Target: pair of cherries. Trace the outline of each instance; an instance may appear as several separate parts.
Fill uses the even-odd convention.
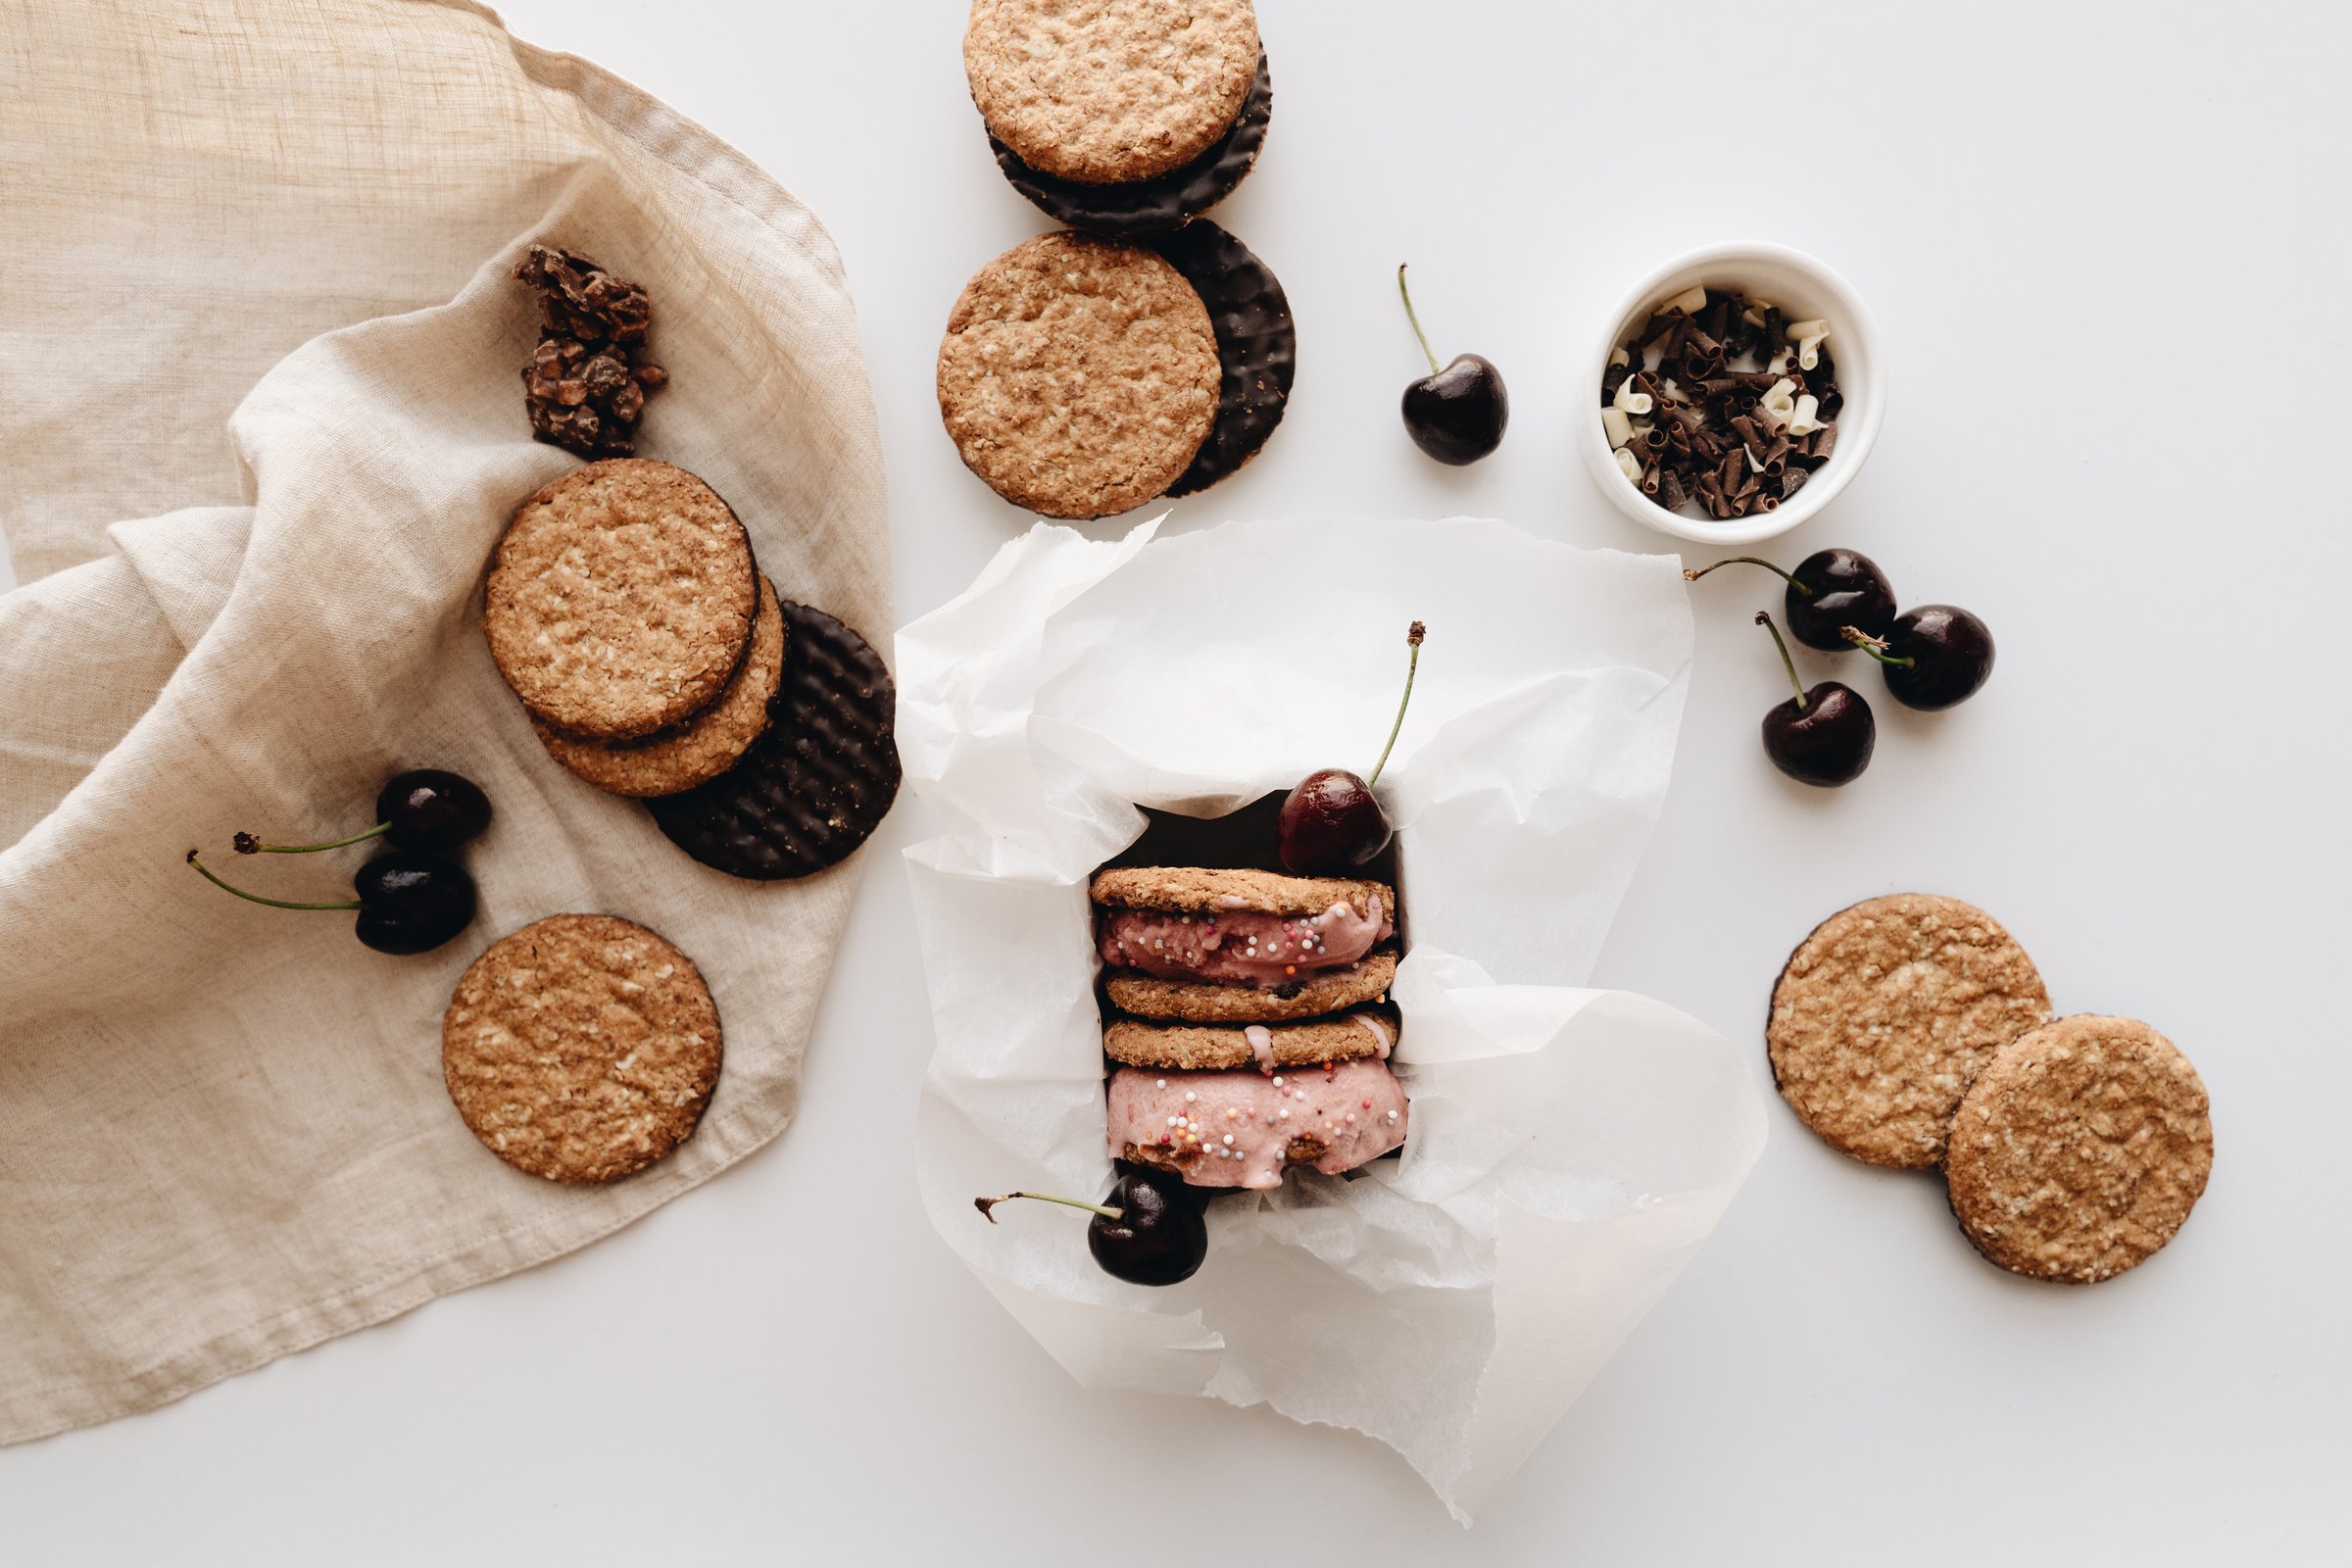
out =
[[[1838,654],[1859,648],[1879,663],[1888,694],[1909,708],[1932,711],[1952,708],[1978,691],[1990,675],[1996,650],[1983,619],[1954,605],[1930,604],[1898,614],[1890,582],[1874,562],[1854,550],[1829,549],[1808,557],[1791,572],[1757,558],[1738,557],[1684,574],[1694,581],[1723,565],[1744,564],[1764,566],[1786,579],[1784,611],[1790,634],[1808,647]],[[1875,749],[1875,719],[1866,699],[1841,682],[1826,681],[1805,689],[1770,613],[1760,611],[1754,619],[1772,633],[1796,695],[1768,711],[1762,726],[1764,750],[1778,768],[1798,781],[1827,788],[1843,785],[1864,772]]]
[[[292,902],[260,896],[227,883],[201,862],[197,849],[187,852],[186,862],[216,885],[245,900],[277,908],[356,911],[355,936],[366,947],[392,955],[416,955],[444,945],[471,923],[478,902],[475,882],[453,855],[488,828],[493,809],[483,790],[461,775],[441,769],[416,769],[397,774],[384,785],[375,803],[376,823],[364,831],[323,843],[286,846],[263,843],[252,833],[238,832],[232,841],[238,854],[310,854],[381,839],[391,848],[366,861],[354,876],[355,900],[324,902]]]

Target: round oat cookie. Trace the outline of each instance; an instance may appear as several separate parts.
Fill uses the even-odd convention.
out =
[[[964,59],[971,95],[991,134],[1041,173],[1083,183],[1134,182],[1165,173],[1198,159],[1226,134],[1242,112],[1259,62],[1260,49],[1252,0],[973,0],[964,40]]]
[[[1318,915],[1343,901],[1367,913],[1383,907],[1394,913],[1394,895],[1386,884],[1368,879],[1290,876],[1275,872],[1244,868],[1137,866],[1109,868],[1097,873],[1090,884],[1090,899],[1100,905],[1183,913],[1260,912],[1281,915]]]
[[[626,920],[603,915],[560,914],[539,920],[492,944],[461,977],[443,1020],[443,1065],[447,1092],[469,1129],[493,1152],[518,1170],[566,1185],[613,1182],[655,1163],[693,1133],[717,1082],[721,1066],[721,1033],[715,1004],[693,961],[658,934]]]
[[[748,647],[760,590],[750,545],[739,519],[709,485],[684,469],[644,459],[614,459],[573,469],[521,503],[495,552],[485,593],[484,630],[500,672],[532,713],[553,728],[590,740],[628,740],[678,724],[713,702],[734,674]]]
[[[1049,515],[1079,520],[1128,511],[1162,493],[1185,472],[1215,424],[1222,374],[1216,334],[1201,297],[1175,267],[1149,249],[1063,232],[1035,237],[999,256],[967,284],[952,313],[937,366],[937,394],[945,426],[967,466],[1008,502]]]
[[[1303,1022],[1214,1025],[1150,1023],[1135,1019],[1115,1020],[1104,1029],[1104,1054],[1126,1065],[1172,1070],[1225,1070],[1256,1067],[1267,1071],[1367,1057],[1388,1058],[1398,1036],[1398,1016],[1393,1008],[1378,1007]]]
[[[533,719],[540,742],[554,759],[583,780],[609,793],[629,797],[657,797],[682,792],[726,772],[760,738],[770,723],[770,704],[782,682],[789,638],[772,583],[761,576],[760,600],[749,652],[718,699],[680,726],[632,742],[603,743],[574,739]]]
[[[1396,943],[1379,946],[1354,964],[1264,989],[1244,985],[1164,979],[1130,970],[1110,970],[1104,977],[1104,992],[1114,1006],[1137,1017],[1209,1024],[1244,1024],[1313,1017],[1386,1000],[1394,981],[1399,954]]]
[[[2005,1047],[1981,1068],[1960,1104],[1945,1164],[1952,1207],[1970,1241],[1991,1261],[2022,1276],[2087,1285],[2108,1279],[2145,1260],[2174,1237],[2204,1191],[2214,1159],[2208,1094],[2193,1066],[2170,1041],[2142,1022],[2107,1016],[2072,1015],[2038,1027]]]
[[[1905,1168],[1936,1166],[1942,1158],[1954,1109],[1974,1073],[1999,1049],[2051,1016],[2046,989],[2029,956],[1991,916],[1960,900],[1904,893],[1866,901],[1829,917],[1794,951],[1775,987],[1766,1034],[1771,1063],[1781,1093],[1803,1121],[1835,1149],[1869,1163]]]

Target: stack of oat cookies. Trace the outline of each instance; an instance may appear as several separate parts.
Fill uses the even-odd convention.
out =
[[[1196,1186],[1272,1189],[1292,1165],[1339,1175],[1398,1148],[1405,1138],[1408,1106],[1388,1060],[1398,1037],[1399,1017],[1387,999],[1399,956],[1394,889],[1374,880],[1297,877],[1250,869],[1126,867],[1098,872],[1091,885],[1107,1013],[1102,1045],[1114,1067],[1105,1096],[1112,1157],[1171,1169]]]

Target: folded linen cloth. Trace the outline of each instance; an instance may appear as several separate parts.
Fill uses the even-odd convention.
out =
[[[751,163],[667,108],[591,66],[515,42],[487,10],[454,0],[34,0],[0,11],[0,342],[12,387],[0,424],[0,516],[23,586],[0,600],[0,1442],[19,1441],[155,1405],[289,1351],[582,1246],[700,1183],[780,1132],[794,1111],[802,1052],[858,878],[858,860],[793,885],[741,884],[688,861],[633,804],[597,794],[548,760],[490,662],[479,627],[481,571],[514,504],[577,460],[528,438],[518,370],[535,337],[532,300],[509,276],[528,240],[572,245],[653,290],[655,355],[675,379],[647,409],[639,450],[701,472],[735,506],[780,591],[826,608],[882,647],[891,621],[884,492],[870,398],[839,257],[816,220]],[[612,1189],[565,1190],[511,1170],[474,1142],[442,1090],[438,1021],[457,975],[495,936],[561,909],[615,912],[658,929],[699,960],[722,1011],[725,1070],[701,1131],[670,1160]],[[434,954],[394,958],[359,947],[348,916],[257,908],[207,888],[180,860],[243,828],[303,842],[363,827],[384,777],[419,764],[458,768],[490,791],[498,818],[466,857],[483,894],[475,925]],[[291,897],[341,898],[365,850],[234,865],[243,881]]]

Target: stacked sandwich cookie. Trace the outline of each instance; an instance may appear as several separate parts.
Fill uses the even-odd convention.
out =
[[[1402,1145],[1409,1107],[1389,1063],[1400,1023],[1387,997],[1397,961],[1395,893],[1382,881],[1287,876],[1259,870],[1130,867],[1101,871],[1091,886],[1104,993],[1114,1012],[1102,1040],[1113,1066],[1106,1092],[1109,1152],[1115,1157],[1173,1171],[1194,1186],[1272,1189],[1293,1164],[1341,1175]]]
[[[1070,228],[1015,245],[975,275],[954,307],[940,353],[936,387],[944,424],[966,465],[1008,502],[1051,516],[1090,519],[1207,488],[1244,466],[1279,423],[1293,380],[1297,349],[1287,300],[1276,277],[1248,247],[1199,215],[1229,193],[1256,161],[1272,98],[1249,0],[1120,0],[1075,9],[1037,0],[975,0],[965,41],[966,74],[1001,164],[1016,188]]]

